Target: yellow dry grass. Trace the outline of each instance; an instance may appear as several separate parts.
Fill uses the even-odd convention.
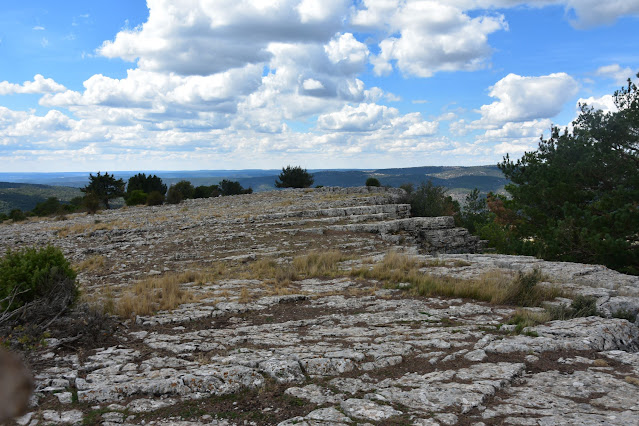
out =
[[[93,223],[76,223],[54,228],[53,230],[57,232],[57,236],[63,238],[68,236],[94,232],[100,230],[111,230],[117,228],[129,229],[133,227],[133,224],[124,220],[119,219],[107,222],[96,221]]]
[[[521,304],[525,306],[537,306],[541,301],[552,299],[558,296],[559,292],[553,288],[543,288],[533,285],[529,288],[525,285],[527,281],[502,271],[495,271],[483,274],[479,278],[466,280],[455,278],[437,276],[421,272],[420,269],[425,266],[429,266],[428,262],[421,262],[413,257],[394,252],[389,252],[381,263],[376,264],[371,268],[360,268],[351,271],[351,276],[382,281],[389,287],[393,287],[400,283],[410,283],[412,293],[428,297],[456,297],[467,298],[497,304]]]
[[[340,272],[338,267],[339,263],[350,259],[350,257],[336,250],[331,250],[323,252],[315,251],[305,255],[296,257],[293,259],[292,266],[295,274],[306,277],[334,277]]]
[[[181,284],[197,281],[201,274],[196,271],[189,271],[178,274],[167,274],[160,277],[150,277],[136,283],[131,289],[124,292],[114,304],[113,313],[123,318],[131,318],[137,315],[150,315],[158,311],[175,309],[182,304],[191,302],[195,300],[194,296],[188,289],[182,288]]]
[[[96,272],[104,270],[106,260],[104,256],[100,255],[94,255],[87,258],[74,267],[76,270],[86,272]]]

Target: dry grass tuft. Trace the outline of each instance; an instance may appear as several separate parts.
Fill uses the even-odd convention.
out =
[[[362,268],[351,271],[352,276],[383,281],[387,287],[394,287],[399,283],[410,283],[412,292],[419,295],[429,297],[456,297],[467,298],[497,304],[513,304],[521,306],[537,306],[544,300],[556,298],[560,293],[555,289],[537,286],[541,276],[537,271],[530,274],[521,274],[513,279],[510,274],[499,271],[484,274],[477,279],[467,280],[432,275],[421,272],[420,268],[429,265],[418,261],[413,257],[393,252],[386,254],[384,261],[375,265],[371,268]]]
[[[333,277],[337,275],[339,271],[338,266],[339,263],[351,259],[339,251],[333,250],[332,251],[322,252],[312,252],[308,254],[294,258],[292,264],[295,274],[307,277]]]
[[[240,303],[246,303],[251,302],[252,298],[250,293],[246,287],[242,287],[239,294],[238,301]]]
[[[78,271],[95,272],[100,271],[104,269],[106,260],[104,256],[100,255],[95,255],[90,257],[89,257],[81,262],[75,267]]]
[[[518,309],[513,316],[509,319],[508,324],[516,325],[515,332],[520,334],[526,328],[531,327],[548,322],[552,319],[550,313],[547,311],[535,311],[528,309]]]
[[[191,302],[195,299],[192,293],[186,289],[181,288],[180,284],[191,282],[197,280],[198,272],[187,271],[179,274],[169,274],[159,277],[150,277],[135,284],[132,289],[125,292],[115,303],[113,309],[113,313],[123,318],[131,318],[137,315],[150,315],[158,311],[165,310],[172,310],[182,304]]]
[[[628,383],[639,387],[639,378],[631,376],[626,376],[624,380]]]

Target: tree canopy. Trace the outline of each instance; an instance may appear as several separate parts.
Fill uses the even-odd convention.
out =
[[[89,180],[89,184],[80,190],[85,193],[85,197],[89,197],[93,196],[103,203],[108,210],[109,208],[109,200],[124,196],[125,182],[121,179],[115,179],[113,174],[109,175],[107,171],[103,176],[99,171],[95,176],[90,173]]]
[[[290,165],[283,169],[275,183],[276,188],[308,188],[314,183],[314,179],[310,173],[308,173],[306,169],[303,169],[299,166],[291,167]]]
[[[239,182],[237,181],[222,180],[219,184],[218,188],[221,195],[226,196],[245,194],[250,194],[254,191],[250,187],[247,189],[243,188]]]
[[[581,111],[572,132],[552,127],[550,138],[540,140],[538,150],[526,153],[515,162],[507,155],[498,166],[511,182],[506,187],[512,198],[503,201],[503,207],[510,211],[512,219],[509,228],[522,244],[521,250],[548,259],[602,264],[624,272],[639,274],[639,91],[632,81],[628,79],[628,85],[613,94],[617,111],[604,113],[586,105],[580,105]]]
[[[155,175],[150,175],[148,176],[144,173],[139,173],[129,178],[127,186],[127,196],[136,190],[140,190],[147,194],[149,194],[154,191],[158,191],[163,195],[165,195],[167,191],[167,185],[163,183],[161,178]]]

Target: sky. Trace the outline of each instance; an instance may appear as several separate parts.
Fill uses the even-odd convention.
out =
[[[541,135],[548,135],[552,125],[567,127],[577,116],[580,102],[614,112],[613,93],[639,72],[639,0],[164,0],[58,1],[0,2],[0,172],[124,171],[163,170],[276,169],[291,164],[310,169],[408,167],[434,165],[461,166],[496,164],[508,153],[514,159],[535,148]]]

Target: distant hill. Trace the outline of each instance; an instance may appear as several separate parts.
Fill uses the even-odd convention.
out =
[[[411,183],[416,186],[430,180],[436,185],[446,187],[453,197],[460,200],[474,188],[479,188],[483,193],[503,191],[506,180],[499,169],[495,166],[452,167],[448,166],[431,166],[423,167],[361,170],[308,170],[315,178],[315,185],[348,187],[363,186],[367,178],[376,177],[382,185],[396,187],[406,183]],[[7,213],[16,207],[24,211],[33,209],[37,203],[43,201],[52,196],[57,197],[62,201],[67,201],[82,194],[79,189],[87,184],[89,173],[0,173],[0,181],[0,212]],[[250,187],[257,192],[272,190],[280,170],[204,170],[200,171],[143,171],[147,174],[157,174],[168,185],[183,180],[189,180],[195,186],[216,184],[223,179],[239,181],[244,188]],[[120,172],[114,171],[113,175],[126,181],[138,172]]]
[[[0,213],[4,213],[8,214],[12,209],[19,209],[25,211],[31,210],[35,207],[37,203],[44,201],[50,197],[56,197],[62,201],[68,201],[75,197],[82,195],[81,191],[77,188],[61,186],[56,186],[7,182],[0,182]]]

